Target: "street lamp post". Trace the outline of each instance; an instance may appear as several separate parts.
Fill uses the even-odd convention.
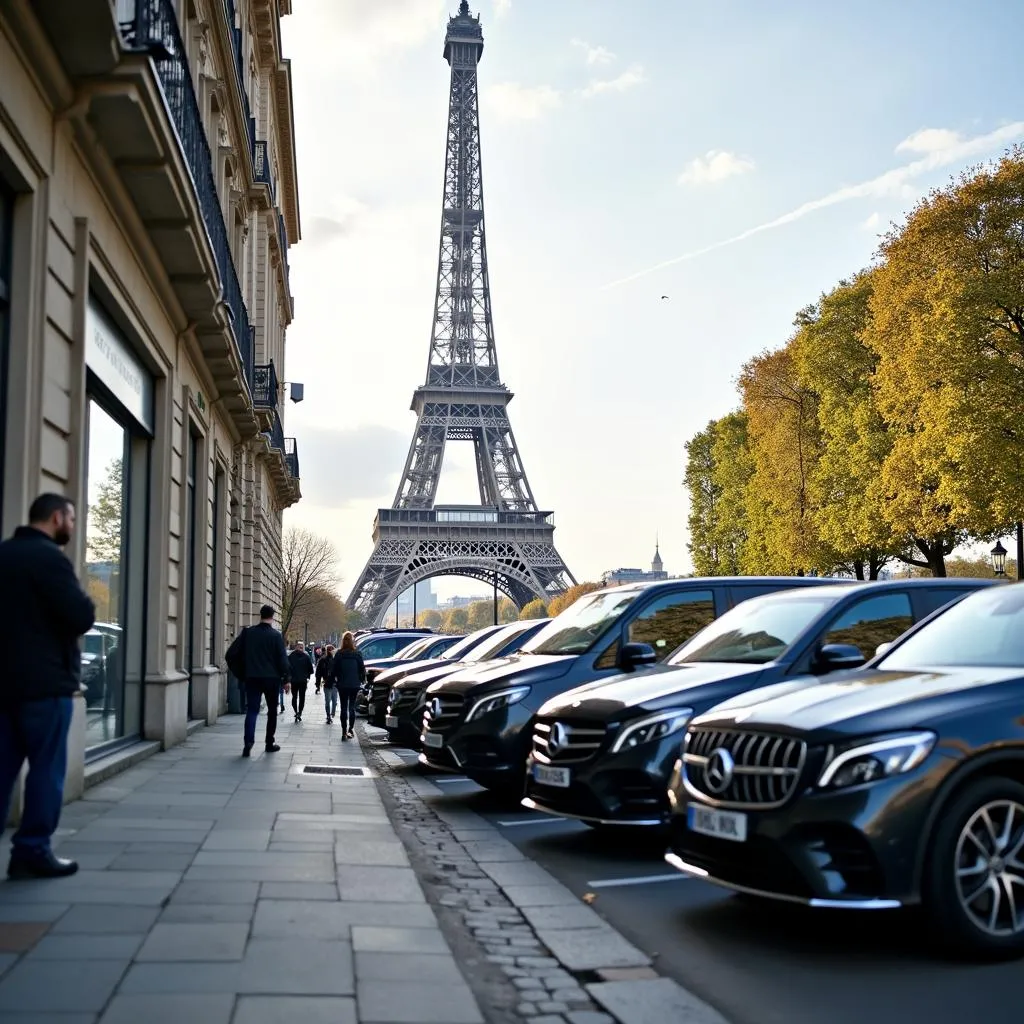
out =
[[[998,539],[995,545],[990,552],[991,559],[994,575],[997,577],[1006,577],[1005,567],[1007,551]]]
[[[1018,582],[1024,578],[1024,521],[1018,521],[1016,525],[1016,557],[1017,561],[1016,566],[1016,574]]]

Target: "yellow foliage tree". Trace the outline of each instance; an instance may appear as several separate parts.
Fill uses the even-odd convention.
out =
[[[555,617],[570,606],[578,599],[586,594],[602,589],[602,585],[594,582],[587,582],[571,587],[562,594],[558,595],[551,600],[548,606],[548,613],[549,617]]]
[[[418,615],[418,625],[435,630],[440,630],[442,623],[442,615],[437,609],[427,609]]]
[[[531,620],[544,618],[548,617],[548,610],[547,606],[541,598],[536,598],[524,605],[519,614],[519,620]]]

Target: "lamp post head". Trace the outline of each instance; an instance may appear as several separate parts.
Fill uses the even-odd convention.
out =
[[[993,570],[995,576],[1000,577],[1005,576],[1005,566],[1007,551],[998,539],[995,545],[991,550],[990,553]]]

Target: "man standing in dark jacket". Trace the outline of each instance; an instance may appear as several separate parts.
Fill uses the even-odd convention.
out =
[[[298,641],[288,657],[292,694],[292,704],[296,722],[301,722],[305,702],[308,680],[314,671],[314,667],[302,641]]]
[[[343,636],[340,649],[334,658],[331,670],[331,678],[337,686],[341,708],[341,720],[343,727],[343,741],[354,735],[356,703],[359,688],[366,679],[366,671],[363,657],[355,646],[353,634],[347,631]]]
[[[233,642],[226,655],[226,660],[233,673],[245,682],[247,705],[244,729],[243,757],[249,757],[255,741],[255,731],[261,700],[265,698],[267,705],[267,721],[265,745],[266,752],[276,752],[281,749],[275,742],[278,708],[278,696],[283,681],[287,684],[290,675],[288,658],[283,636],[271,625],[276,613],[272,606],[264,605],[260,612],[261,620],[259,624],[245,628]]]
[[[8,874],[12,879],[68,876],[78,870],[77,862],[55,857],[49,842],[58,825],[62,805],[67,758],[67,737],[72,718],[73,696],[80,690],[80,651],[77,639],[94,626],[95,606],[77,579],[73,566],[61,549],[69,543],[75,527],[75,505],[62,495],[43,494],[31,504],[28,526],[18,527],[12,538],[0,544],[0,645],[6,661],[0,680],[0,830],[7,821],[12,790],[25,759],[28,763],[20,828],[14,835]]]

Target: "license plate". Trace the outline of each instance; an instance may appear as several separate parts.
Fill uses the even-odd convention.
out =
[[[398,727],[398,720],[397,716],[388,715],[385,720],[387,728],[393,729]]]
[[[537,783],[553,787],[566,788],[570,786],[570,770],[566,768],[558,768],[535,764],[533,768],[533,777]]]
[[[427,747],[434,748],[442,748],[444,744],[443,736],[428,732],[423,735],[422,740],[423,744]]]
[[[688,827],[693,831],[701,834],[743,843],[747,837],[747,816],[743,813],[715,810],[690,804],[687,809]]]

